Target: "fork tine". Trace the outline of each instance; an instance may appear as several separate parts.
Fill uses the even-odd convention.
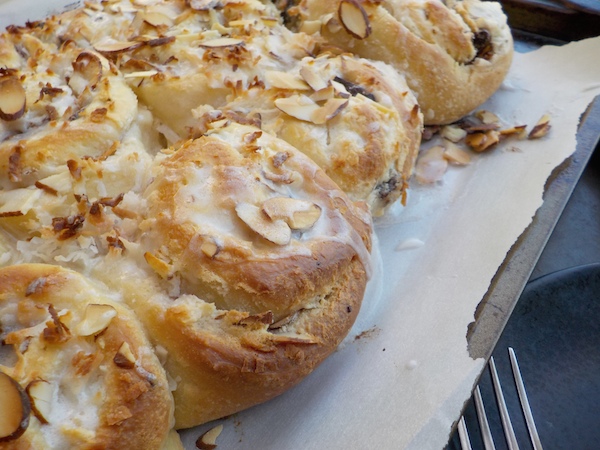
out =
[[[462,450],[472,450],[472,449],[467,429],[464,419],[464,417],[461,417],[458,424],[458,430],[459,438]]]
[[[480,426],[484,446],[486,450],[495,450],[495,446],[490,429],[485,410],[479,386],[477,386],[474,392],[474,401],[479,424]]]
[[[530,437],[534,450],[543,450],[542,446],[532,414],[527,395],[521,375],[514,349],[510,347],[508,349],[512,369],[521,405],[525,418]]]
[[[519,448],[514,431],[508,412],[506,404],[500,383],[493,357],[490,357],[489,366],[492,377],[493,385],[500,413],[503,428],[506,438],[509,450],[519,450]]]

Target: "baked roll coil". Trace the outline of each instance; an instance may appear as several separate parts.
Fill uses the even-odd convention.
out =
[[[508,72],[512,60],[513,44],[511,33],[499,3],[476,0],[453,0],[443,2],[439,0],[388,0],[380,1],[358,0],[302,0],[290,10],[297,27],[323,37],[329,44],[362,57],[388,62],[406,77],[407,83],[414,92],[424,115],[425,124],[444,124],[456,121],[480,105],[497,90]]]
[[[297,60],[310,54],[314,46],[314,39],[304,34],[293,33],[282,25],[279,13],[272,3],[255,0],[223,1],[170,1],[137,3],[126,1],[105,3],[46,21],[39,30],[34,28],[32,32],[46,36],[60,36],[60,40],[71,39],[80,45],[90,47],[111,59],[123,74],[141,102],[145,104],[162,123],[160,128],[171,143],[189,136],[196,119],[194,109],[203,107],[218,108],[230,98],[251,86],[262,83],[262,73],[266,70],[284,70]]]
[[[286,143],[254,127],[230,123],[182,146],[158,161],[145,196],[148,206],[148,216],[141,226],[143,230],[142,247],[147,262],[173,298],[147,295],[120,277],[118,283],[130,287],[132,297],[147,297],[151,300],[134,300],[134,307],[155,341],[168,351],[165,368],[178,383],[174,392],[177,428],[189,427],[230,414],[278,395],[305,377],[341,342],[353,323],[360,306],[369,271],[371,221],[365,205],[352,203],[315,163]]]
[[[117,70],[106,58],[90,49],[85,50],[69,41],[58,47],[40,40],[21,29],[15,28],[0,36],[0,161],[1,183],[3,190],[29,186],[44,177],[54,174],[58,168],[67,165],[69,161],[84,158],[105,158],[115,151],[116,145],[123,140],[138,115],[138,110],[136,97]]]
[[[250,88],[221,108],[224,116],[257,122],[263,130],[281,138],[303,152],[319,165],[354,201],[367,201],[373,215],[381,216],[388,206],[400,198],[404,199],[420,144],[422,128],[422,117],[415,99],[402,77],[388,65],[355,58],[350,55],[337,56],[323,54],[318,58],[306,57],[286,72],[273,70],[264,72],[265,85]],[[209,114],[200,119],[208,122],[220,119]]]
[[[42,448],[47,449],[77,448],[81,449],[104,448],[160,449],[174,437],[170,434],[173,424],[173,402],[165,372],[134,313],[122,303],[120,296],[77,273],[57,266],[38,264],[26,264],[0,268],[0,331],[3,343],[0,361],[0,383],[2,387],[3,434],[0,438],[0,447],[4,449]]]

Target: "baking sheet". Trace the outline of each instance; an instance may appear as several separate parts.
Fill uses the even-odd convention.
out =
[[[466,334],[478,304],[488,290],[490,282],[513,244],[528,225],[541,204],[544,186],[551,171],[575,151],[575,136],[579,117],[591,100],[600,93],[600,37],[560,47],[546,47],[528,54],[517,54],[510,75],[500,90],[484,107],[497,113],[506,125],[527,124],[532,125],[546,112],[553,118],[550,136],[537,141],[509,141],[491,152],[482,155],[466,168],[452,167],[442,182],[428,186],[412,185],[407,208],[397,207],[377,223],[376,269],[355,327],[338,351],[301,384],[275,400],[217,422],[225,426],[218,442],[220,448],[253,449],[310,448],[377,448],[440,449],[445,445],[450,429],[482,368],[484,360],[469,357]],[[0,25],[41,18],[22,15],[15,21],[15,0],[0,4]],[[195,440],[203,431],[216,424],[212,423],[181,433],[187,448],[193,449]],[[27,6],[19,1],[20,9]]]

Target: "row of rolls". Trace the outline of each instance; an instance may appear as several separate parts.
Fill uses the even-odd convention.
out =
[[[391,206],[405,201],[424,125],[454,122],[488,98],[498,87],[509,68],[513,42],[498,4],[476,0],[328,0],[273,3],[251,0],[105,0],[40,21],[9,27],[0,36],[0,385],[2,389],[0,448],[181,448],[176,431],[221,418],[273,398],[301,381],[339,345],[355,322],[371,271],[373,217],[384,216]]]

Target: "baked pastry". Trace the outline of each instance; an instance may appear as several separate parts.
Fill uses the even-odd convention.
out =
[[[134,307],[148,328],[153,339],[168,350],[167,371],[179,382],[175,393],[177,427],[186,427],[224,416],[277,395],[298,382],[334,350],[353,323],[361,302],[369,266],[371,218],[366,208],[352,203],[315,163],[286,143],[254,127],[230,123],[190,142],[158,161],[145,196],[148,203],[148,216],[141,226],[144,232],[141,243],[145,258],[151,268],[169,285],[177,279],[177,300],[155,296],[149,301],[137,300]],[[139,296],[138,288],[133,286],[131,296]]]
[[[0,436],[0,446],[4,449],[42,448],[49,449],[80,448],[106,448],[159,449],[167,442],[173,423],[173,401],[166,375],[138,319],[117,294],[75,272],[55,266],[38,264],[27,264],[0,268],[0,330],[3,346],[0,363],[3,429],[13,422],[14,432]],[[13,348],[9,354],[6,347]]]
[[[146,104],[161,123],[160,128],[171,142],[188,137],[196,119],[193,109],[201,107],[219,108],[231,97],[254,85],[262,83],[262,73],[266,70],[285,70],[298,59],[310,54],[314,46],[313,39],[306,35],[293,33],[281,25],[281,17],[272,3],[255,0],[232,1],[226,0],[220,2],[167,0],[159,2],[141,2],[117,1],[97,5],[46,21],[42,28],[32,30],[45,38],[61,36],[59,40],[74,40],[78,45],[90,47],[110,58],[124,75],[142,103]]]
[[[362,57],[387,62],[404,75],[409,86],[414,91],[424,116],[425,124],[444,124],[456,121],[480,105],[496,91],[507,74],[512,60],[513,44],[511,33],[499,3],[479,0],[387,0],[379,1],[357,0],[302,0],[291,9],[297,29],[315,32],[321,35],[327,43]]]
[[[70,160],[84,158],[104,158],[114,152],[118,143],[123,140],[132,127],[138,113],[137,99],[122,77],[108,61],[96,52],[83,49],[69,41],[59,47],[41,41],[24,30],[16,28],[0,36],[0,85],[2,99],[0,110],[0,171],[3,175],[0,184],[5,189],[29,186],[44,177],[51,175]]]
[[[414,97],[399,74],[382,63],[371,63],[345,55],[341,57],[315,60],[308,55],[314,54],[316,41],[304,33],[293,33],[284,27],[273,4],[247,0],[242,2],[223,1],[218,9],[209,9],[204,2],[190,2],[191,8],[181,1],[151,2],[142,4],[114,2],[45,22],[35,33],[48,40],[48,30],[54,30],[54,34],[92,48],[110,58],[122,72],[141,102],[148,107],[159,122],[157,126],[171,145],[181,139],[200,135],[215,109],[226,111],[235,120],[256,125],[284,139],[314,159],[353,200],[367,200],[374,215],[381,215],[387,207],[405,194],[420,141],[422,118]],[[338,86],[319,93],[323,105],[332,91],[338,98],[327,104],[323,118],[311,120],[299,119],[277,109],[274,102],[280,97],[292,97],[315,89],[301,80],[292,85],[276,80],[293,71],[297,78],[301,70],[313,72],[325,79],[310,82]],[[340,103],[340,96],[351,98]]]
[[[276,135],[299,149],[313,160],[355,201],[366,201],[373,215],[381,216],[388,206],[405,195],[420,143],[422,127],[422,117],[415,99],[401,76],[387,65],[355,58],[349,55],[336,56],[323,54],[317,58],[307,57],[285,72],[272,70],[264,73],[265,83],[246,90],[221,108],[225,116],[236,118],[242,117],[247,121],[256,120],[264,131]]]

